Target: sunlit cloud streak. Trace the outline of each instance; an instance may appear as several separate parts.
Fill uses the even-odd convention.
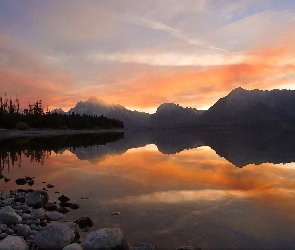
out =
[[[199,39],[189,37],[184,34],[179,30],[168,25],[157,21],[140,18],[136,17],[126,16],[126,21],[130,22],[134,24],[143,26],[149,28],[166,32],[168,34],[174,37],[182,40],[188,43],[188,44],[200,46],[207,49],[216,50],[224,52],[227,52],[227,50],[220,48],[208,45],[203,41]]]

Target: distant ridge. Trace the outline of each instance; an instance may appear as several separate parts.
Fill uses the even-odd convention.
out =
[[[199,117],[197,124],[200,125],[259,125],[257,124],[271,125],[281,123],[294,123],[295,119],[295,91],[291,90],[272,90],[268,91],[258,90],[246,90],[242,88],[237,88],[233,90],[226,96],[220,99],[211,107]]]
[[[78,102],[75,106],[69,110],[70,113],[74,112],[80,114],[99,115],[103,115],[110,118],[115,118],[124,122],[125,128],[139,128],[144,127],[147,123],[149,119],[150,115],[146,113],[142,112],[132,111],[127,109],[123,106],[118,104],[108,104],[101,100],[95,97],[90,97],[87,101],[83,102],[82,101]]]
[[[160,105],[157,109],[156,113],[151,115],[149,122],[149,127],[162,128],[172,128],[185,126],[189,123],[195,119],[197,119],[197,118],[206,111],[201,110],[198,110],[194,108],[185,108],[177,104],[171,103],[165,103]]]
[[[185,108],[177,104],[171,103],[165,103],[160,105],[157,109],[156,113],[152,114],[130,110],[119,104],[108,104],[99,98],[92,96],[86,101],[80,101],[72,108],[68,112],[64,112],[60,108],[51,112],[64,113],[73,113],[95,115],[103,115],[111,118],[115,118],[124,122],[125,128],[129,129],[164,128],[210,128],[214,127],[221,128],[221,127],[244,126],[252,127],[255,126],[279,126],[295,127],[295,90],[289,90],[246,90],[240,87],[233,90],[226,96],[220,99],[211,107],[207,110],[198,110],[194,108]]]

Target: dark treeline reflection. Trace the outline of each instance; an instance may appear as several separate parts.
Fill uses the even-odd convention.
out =
[[[26,138],[6,139],[0,140],[0,169],[16,165],[21,166],[22,157],[27,157],[33,162],[37,162],[43,164],[45,158],[49,156],[53,152],[57,153],[59,151],[65,149],[75,150],[77,148],[86,148],[99,145],[105,145],[108,143],[117,141],[124,138],[124,133],[115,133],[86,134],[49,137]]]
[[[22,155],[42,164],[45,158],[53,152],[57,152],[64,149],[68,149],[80,159],[84,159],[97,162],[109,155],[122,154],[131,148],[136,148],[145,146],[149,144],[155,144],[160,152],[164,154],[175,154],[187,149],[196,148],[202,146],[210,146],[219,156],[223,157],[237,167],[242,167],[252,163],[255,164],[268,163],[286,163],[295,162],[295,131],[251,131],[245,130],[241,131],[218,131],[176,130],[168,129],[163,130],[129,131],[122,133],[90,134],[86,135],[78,135],[44,138],[24,138],[5,140],[0,141],[0,159],[2,167],[16,164],[20,165]]]

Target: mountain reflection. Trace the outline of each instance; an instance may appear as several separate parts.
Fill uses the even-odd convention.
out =
[[[155,144],[160,152],[164,154],[175,154],[187,149],[196,148],[202,146],[210,146],[219,156],[223,157],[237,167],[242,167],[251,164],[274,163],[284,163],[295,162],[295,132],[291,131],[286,132],[275,131],[271,132],[255,131],[207,131],[185,130],[168,130],[131,131],[124,133],[124,139],[115,143],[111,143],[105,146],[98,148],[91,147],[86,149],[77,148],[71,151],[80,159],[87,159],[91,161],[99,161],[104,159],[107,154],[122,154],[129,149],[134,148],[143,147],[149,144]]]
[[[191,149],[203,146],[210,146],[219,156],[223,157],[237,167],[242,167],[249,164],[276,163],[284,163],[295,162],[295,131],[210,131],[184,130],[176,130],[168,129],[164,130],[128,131],[124,133],[114,133],[78,135],[44,138],[30,138],[8,139],[0,141],[0,161],[1,167],[18,164],[19,166],[23,155],[38,163],[43,164],[44,160],[53,152],[56,153],[68,149],[80,159],[92,162],[99,162],[111,155],[119,155],[125,153],[128,149],[142,147],[151,144],[155,144],[160,152],[164,154],[175,154],[187,149]]]

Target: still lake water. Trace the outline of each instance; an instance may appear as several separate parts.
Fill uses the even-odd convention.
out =
[[[71,201],[81,205],[80,209],[67,212],[65,219],[74,221],[81,216],[89,216],[95,223],[93,230],[105,227],[121,227],[129,243],[143,242],[155,244],[159,249],[173,249],[178,246],[185,245],[199,246],[203,249],[262,249],[294,249],[295,241],[295,133],[287,132],[202,132],[182,130],[159,130],[157,131],[132,131],[123,133],[67,136],[62,137],[29,139],[23,138],[0,141],[2,175],[12,180],[6,183],[1,178],[0,187],[5,192],[19,188],[31,188],[27,186],[16,186],[15,180],[20,177],[35,177],[34,189],[43,189],[48,182],[56,187],[48,190],[50,201],[56,201],[61,194],[71,197]],[[111,215],[112,212],[121,212],[118,216]]]

